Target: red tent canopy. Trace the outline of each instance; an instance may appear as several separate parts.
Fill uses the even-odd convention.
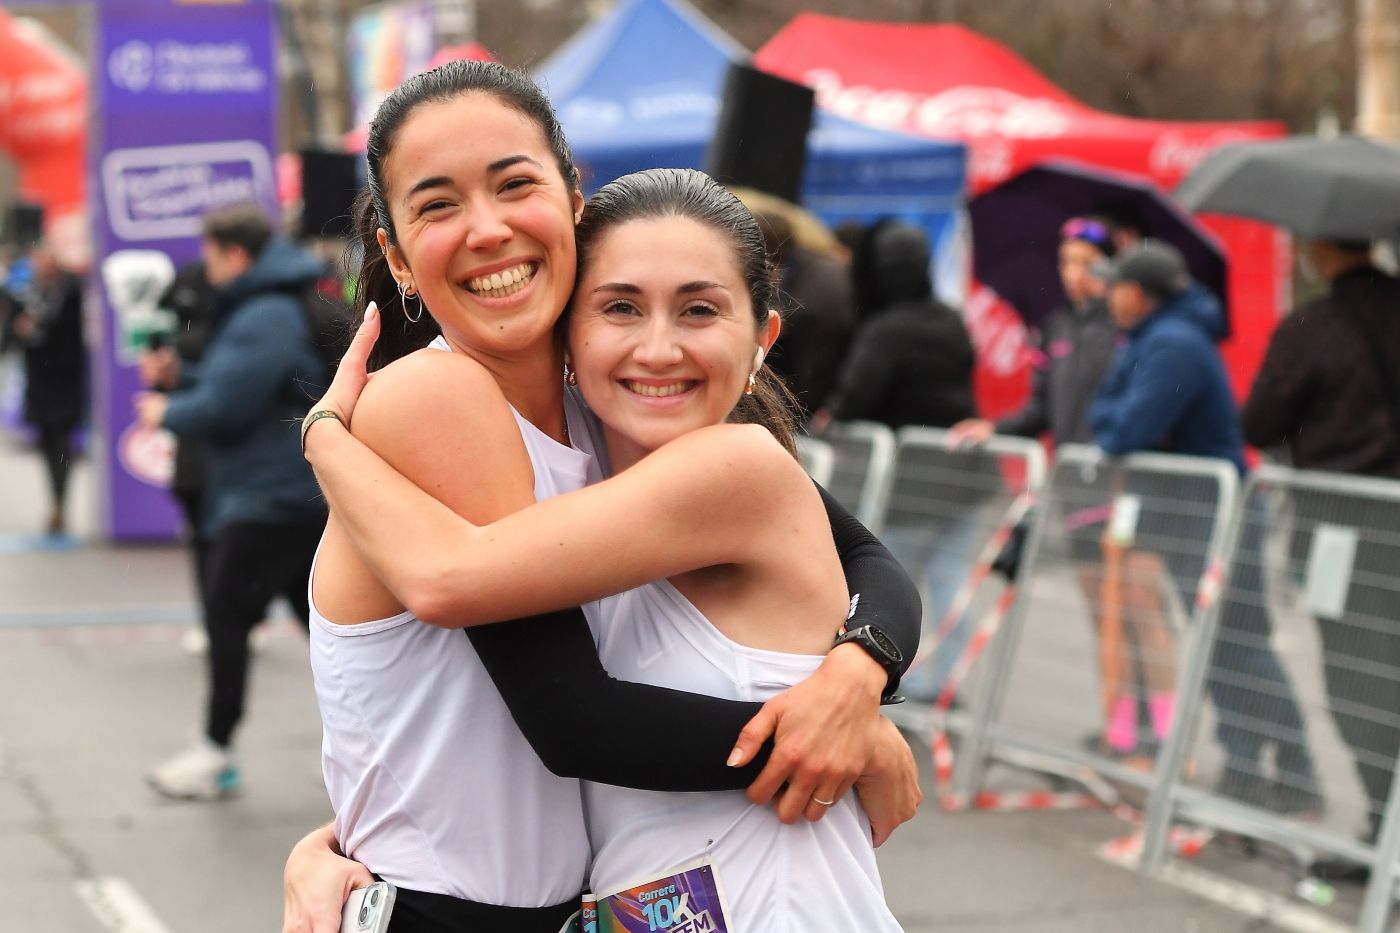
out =
[[[89,259],[83,188],[85,169],[87,114],[87,85],[81,62],[33,22],[13,18],[0,8],[0,148],[18,164],[21,197],[43,206],[46,232],[65,262],[83,267]]]
[[[757,68],[815,87],[819,104],[851,119],[926,136],[961,139],[969,144],[970,176],[974,194],[1001,183],[1019,171],[1049,159],[1065,159],[1145,175],[1169,191],[1214,148],[1228,142],[1285,135],[1285,126],[1276,122],[1184,122],[1141,120],[1097,111],[1072,98],[1007,47],[959,26],[869,22],[805,13],[798,16],[754,55]],[[1247,391],[1288,290],[1286,239],[1271,227],[1239,220],[1212,217],[1207,225],[1222,239],[1230,266],[1229,292],[1234,335],[1223,349],[1238,394]],[[981,360],[979,397],[988,415],[1018,404],[1025,391],[1024,354],[1017,352],[1014,313],[990,295],[973,295],[967,310]]]

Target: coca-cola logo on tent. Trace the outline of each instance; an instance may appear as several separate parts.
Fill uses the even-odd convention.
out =
[[[1225,129],[1207,135],[1189,134],[1174,130],[1163,133],[1155,142],[1149,156],[1149,169],[1154,176],[1179,179],[1185,177],[1213,151],[1223,145],[1258,138],[1254,134],[1232,129]]]
[[[887,127],[909,129],[923,134],[962,137],[998,136],[1016,138],[1051,138],[1063,136],[1071,129],[1074,113],[1065,104],[1050,99],[1027,97],[1005,89],[979,86],[960,86],[934,94],[877,88],[867,85],[845,84],[840,74],[830,69],[818,68],[806,72],[803,80],[815,89],[819,105],[855,120]]]

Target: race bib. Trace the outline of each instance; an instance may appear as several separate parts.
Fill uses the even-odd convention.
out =
[[[712,865],[702,861],[678,869],[665,877],[597,898],[597,933],[729,933],[726,918],[727,910],[717,876]]]
[[[582,903],[579,918],[579,925],[582,933],[598,933],[599,929],[598,922],[598,903],[596,897],[591,893],[585,893],[582,897]]]

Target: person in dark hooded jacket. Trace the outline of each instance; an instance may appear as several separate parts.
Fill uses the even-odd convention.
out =
[[[917,227],[895,220],[885,220],[872,227],[854,258],[852,272],[861,319],[826,408],[828,416],[817,420],[874,420],[896,429],[909,424],[947,427],[974,415],[972,380],[975,353],[960,314],[934,298],[930,270],[931,253],[926,235]]]
[[[135,399],[140,422],[205,442],[207,480],[202,531],[210,538],[204,580],[211,678],[205,733],[199,742],[154,769],[146,780],[161,795],[191,799],[215,799],[235,790],[239,779],[231,751],[232,735],[242,715],[249,654],[248,635],[277,595],[284,596],[305,625],[309,619],[307,588],[311,564],[326,518],[326,508],[311,470],[300,454],[298,427],[312,402],[329,382],[328,364],[315,344],[303,305],[324,269],[320,260],[273,235],[268,218],[256,205],[237,205],[209,213],[204,219],[202,249],[208,280],[215,290],[211,327],[205,354],[196,371],[181,371],[181,387],[169,394],[145,392]]]
[[[1216,343],[1226,330],[1222,309],[1212,294],[1191,280],[1181,253],[1167,244],[1147,239],[1100,270],[1107,285],[1110,313],[1128,338],[1111,367],[1089,415],[1096,443],[1110,456],[1153,450],[1226,460],[1245,473],[1244,443],[1233,396]],[[1291,681],[1271,645],[1272,624],[1262,577],[1262,520],[1245,520],[1223,601],[1206,684],[1217,710],[1216,736],[1227,755],[1215,791],[1223,796],[1289,813],[1317,812],[1322,805],[1302,714]],[[1137,522],[1144,535],[1153,522],[1174,545],[1161,556],[1185,606],[1190,606],[1203,571],[1205,542],[1190,540],[1197,531],[1169,515],[1143,515]],[[1264,750],[1273,745],[1275,777],[1265,773]]]
[[[933,297],[928,239],[919,228],[888,219],[873,226],[854,255],[852,271],[861,319],[827,409],[814,419],[814,427],[821,428],[830,420],[874,420],[896,429],[908,425],[948,427],[974,415],[972,374],[975,356],[971,341],[959,313]],[[983,524],[975,496],[926,503],[924,526],[887,531],[885,543],[921,585],[925,613],[923,634],[929,639],[969,570]],[[915,700],[932,701],[939,694],[972,635],[971,614],[966,614],[937,646],[929,662],[903,680],[903,692]]]

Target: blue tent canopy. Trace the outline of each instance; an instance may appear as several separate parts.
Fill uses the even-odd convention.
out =
[[[704,167],[720,112],[726,75],[731,62],[747,61],[750,54],[682,0],[620,0],[609,13],[578,33],[538,69],[535,76],[551,97],[584,172],[585,187],[590,191],[623,174],[649,167]],[[941,256],[949,254],[954,221],[964,203],[965,149],[961,143],[932,141],[859,125],[819,109],[809,137],[803,204],[831,223],[899,215],[926,227]]]

